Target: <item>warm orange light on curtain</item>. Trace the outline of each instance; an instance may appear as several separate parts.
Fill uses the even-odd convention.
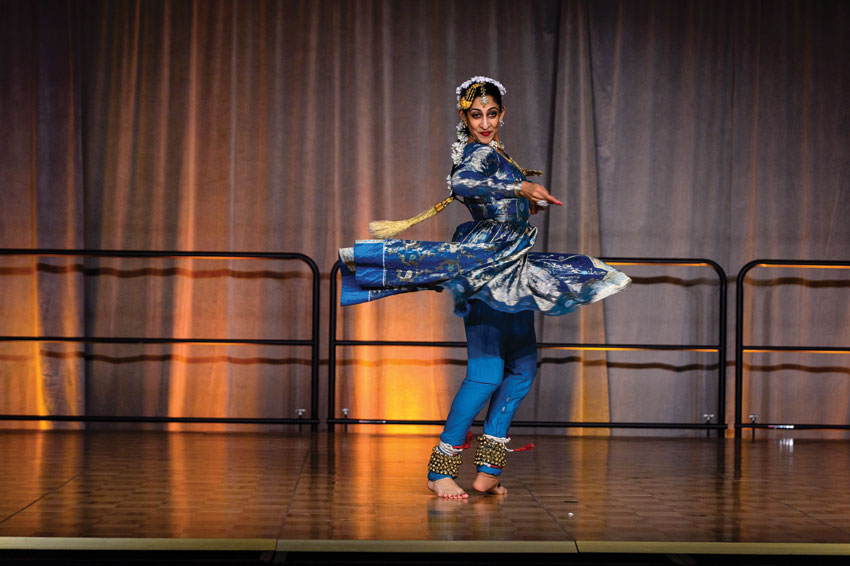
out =
[[[809,265],[787,264],[780,264],[782,265],[765,263],[763,264],[758,264],[759,267],[778,268],[788,268],[811,269],[850,269],[850,266],[840,265]]]
[[[848,355],[850,352],[843,350],[815,349],[808,349],[802,348],[791,350],[782,350],[765,348],[765,349],[744,348],[743,353],[779,353],[783,352],[792,353],[806,353],[810,354],[814,353],[819,354],[829,354]]]
[[[49,409],[46,400],[46,393],[45,388],[46,384],[44,379],[43,360],[40,351],[40,343],[33,342],[29,345],[33,354],[34,363],[33,374],[33,385],[35,396],[35,400],[36,414],[43,415],[49,415]],[[31,327],[33,330],[32,335],[38,336],[42,334],[41,316],[38,297],[39,298],[38,279],[37,275],[29,279],[32,283],[30,298],[30,311],[32,315]],[[38,421],[38,428],[43,430],[52,428],[54,426],[48,421]],[[35,257],[31,261],[36,262]]]
[[[446,417],[448,407],[440,407],[439,398],[434,392],[433,383],[445,381],[448,374],[443,362],[444,356],[440,348],[416,348],[376,347],[364,346],[355,349],[351,379],[352,416],[357,418],[438,420]],[[355,321],[356,336],[374,336],[376,327],[384,339],[411,334],[411,326],[424,332],[436,327],[443,322],[444,313],[433,311],[426,313],[417,312],[416,318],[389,316],[374,307],[361,309]],[[385,425],[369,429],[389,434],[394,433],[418,434],[432,432],[434,427],[423,425]],[[399,305],[387,304],[385,308],[395,312],[399,310]]]

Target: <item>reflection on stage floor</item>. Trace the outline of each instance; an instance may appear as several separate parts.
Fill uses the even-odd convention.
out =
[[[0,431],[0,548],[87,548],[151,548],[178,548],[205,540],[206,548],[280,550],[580,552],[696,552],[850,554],[850,443],[825,440],[742,440],[706,438],[664,438],[517,436],[511,444],[536,443],[534,451],[510,454],[502,483],[510,490],[506,496],[471,494],[467,501],[438,500],[425,487],[425,467],[435,436],[344,433],[256,434],[252,433],[80,432]],[[469,451],[458,483],[470,487],[475,472]]]

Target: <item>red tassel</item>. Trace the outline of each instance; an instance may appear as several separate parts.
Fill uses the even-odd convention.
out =
[[[529,451],[533,449],[534,447],[534,443],[530,443],[515,449],[513,449],[513,452],[525,451]]]
[[[474,437],[474,435],[470,432],[472,431],[468,431],[464,443],[460,446],[454,446],[453,448],[459,449],[461,450],[465,450],[471,447],[471,443]]]

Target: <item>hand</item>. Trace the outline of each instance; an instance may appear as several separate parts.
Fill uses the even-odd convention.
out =
[[[536,202],[541,200],[553,204],[561,206],[564,204],[553,196],[541,185],[526,181],[521,182],[520,195],[531,202],[532,211],[535,212],[540,209],[536,206]]]

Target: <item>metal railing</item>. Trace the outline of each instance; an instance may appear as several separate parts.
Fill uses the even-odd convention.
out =
[[[311,257],[298,253],[243,252],[161,251],[66,249],[0,249],[0,256],[79,257],[216,259],[223,260],[243,259],[300,261],[307,264],[312,274],[311,339],[233,339],[154,337],[51,336],[0,336],[0,342],[25,341],[34,342],[99,343],[126,344],[235,344],[281,346],[311,346],[311,394],[309,418],[245,418],[211,417],[129,416],[4,414],[2,414],[0,420],[24,420],[93,422],[218,423],[283,424],[309,424],[312,430],[318,430],[319,352],[319,334],[320,276],[318,267]]]
[[[648,258],[599,258],[612,265],[665,265],[710,267],[717,275],[719,287],[717,342],[712,344],[609,344],[554,342],[539,342],[538,349],[557,349],[611,351],[692,351],[716,353],[718,362],[717,379],[718,393],[717,397],[716,418],[701,423],[629,422],[608,421],[604,422],[572,421],[513,421],[512,427],[570,428],[574,427],[599,428],[702,429],[707,431],[716,430],[721,437],[726,428],[725,411],[726,382],[725,377],[726,355],[726,337],[727,279],[725,272],[720,265],[710,259]],[[454,348],[466,347],[466,341],[411,341],[338,339],[337,334],[338,285],[337,278],[341,266],[337,261],[330,272],[330,287],[328,381],[328,429],[333,432],[335,425],[364,424],[393,425],[443,425],[446,420],[422,420],[336,417],[336,349],[345,346],[400,346]],[[476,426],[482,421],[475,421]]]
[[[740,439],[743,428],[758,429],[837,429],[850,430],[849,424],[803,423],[758,423],[754,417],[747,423],[743,422],[743,376],[744,356],[751,353],[790,352],[809,353],[850,354],[850,347],[745,345],[743,337],[745,332],[744,319],[745,280],[748,273],[755,267],[793,267],[811,269],[850,269],[850,261],[765,260],[767,259],[757,259],[746,264],[740,271],[737,277],[736,318],[736,365],[735,388],[735,436]]]

